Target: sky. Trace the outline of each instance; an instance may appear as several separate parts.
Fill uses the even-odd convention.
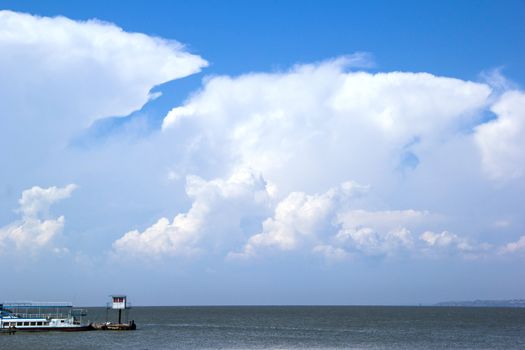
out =
[[[524,3],[520,1],[249,1],[132,1],[126,2],[0,1],[0,256],[4,262],[1,301],[71,301],[77,305],[104,305],[110,294],[125,293],[134,305],[417,305],[453,300],[524,298],[525,228],[525,76]]]

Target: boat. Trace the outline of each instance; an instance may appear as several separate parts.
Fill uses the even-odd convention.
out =
[[[136,325],[134,321],[135,320],[133,320],[126,323],[117,323],[109,322],[97,323],[93,323],[92,326],[94,330],[102,330],[121,331],[136,330]]]
[[[47,331],[63,331],[67,332],[76,331],[85,331],[92,330],[91,324],[83,322],[88,312],[84,309],[73,308],[72,303],[62,302],[17,302],[15,303],[6,303],[0,304],[0,329],[5,332],[24,331],[32,332]]]

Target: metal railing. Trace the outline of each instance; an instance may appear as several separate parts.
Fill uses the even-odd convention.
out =
[[[59,308],[72,308],[73,304],[70,302],[31,302],[27,301],[29,302],[4,302],[3,305],[4,308]]]
[[[34,310],[23,312],[25,311],[13,310],[9,310],[12,317],[19,318],[43,318],[47,319],[58,318],[77,318],[87,316],[87,309],[72,309],[65,312],[59,312],[58,310],[55,312],[43,312],[39,310],[38,311]]]
[[[66,319],[72,317],[71,314],[53,313],[46,314],[42,313],[13,313],[12,316],[15,317],[11,320],[16,320],[17,318],[22,319],[58,319]]]

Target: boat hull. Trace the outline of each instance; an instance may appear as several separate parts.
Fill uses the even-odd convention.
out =
[[[89,331],[94,330],[92,326],[90,325],[84,325],[86,326],[66,327],[37,327],[19,328],[15,328],[17,332],[68,332],[72,332]]]

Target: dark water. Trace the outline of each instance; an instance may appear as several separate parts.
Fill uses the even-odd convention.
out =
[[[18,333],[12,336],[0,334],[0,349],[201,349],[525,349],[525,308],[467,308],[395,307],[135,307],[130,315],[138,325],[138,330],[133,332],[109,332],[99,331],[72,333]],[[88,311],[90,320],[105,321],[106,309],[93,308]]]

